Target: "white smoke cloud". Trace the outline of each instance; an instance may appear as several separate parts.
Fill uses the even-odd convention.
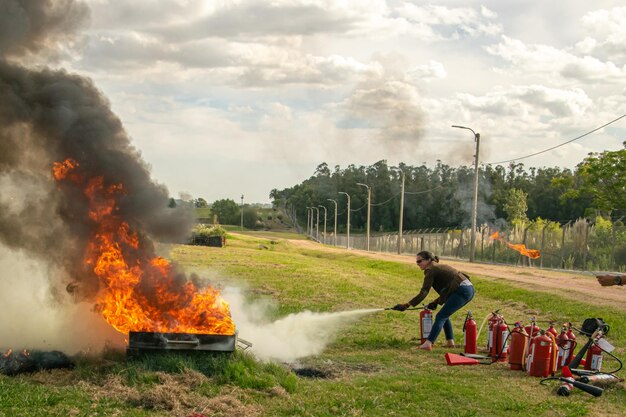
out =
[[[124,336],[116,331],[102,319],[101,315],[93,311],[93,303],[74,303],[69,293],[63,289],[51,288],[49,276],[57,271],[50,271],[48,264],[30,258],[21,251],[15,251],[0,245],[0,267],[3,289],[0,293],[0,305],[2,305],[2,320],[0,320],[0,349],[59,350],[67,354],[90,351],[99,352],[106,344],[122,347],[124,342]]]
[[[276,306],[269,302],[260,301],[255,303],[246,302],[240,289],[231,287],[224,290],[223,295],[230,303],[232,317],[237,327],[239,337],[253,343],[250,352],[260,360],[270,360],[289,363],[301,358],[321,353],[329,344],[333,342],[340,330],[366,316],[381,309],[367,309],[338,312],[319,313],[308,311],[294,313],[270,323],[267,318]]]

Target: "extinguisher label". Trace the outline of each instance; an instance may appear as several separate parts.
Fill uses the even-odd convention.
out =
[[[492,333],[493,333],[491,329],[488,330],[487,348],[490,349],[491,345],[492,337]]]
[[[526,365],[526,369],[529,375],[531,372],[532,364],[534,360],[535,346],[535,344],[531,344],[531,347],[529,355],[527,357]]]
[[[566,365],[567,358],[567,354],[565,348],[561,347],[559,347],[557,361],[557,362],[561,368],[562,367]]]
[[[602,361],[602,355],[592,355],[591,362],[591,370],[598,371],[602,370],[601,369]]]
[[[429,336],[432,328],[432,317],[425,317],[423,320],[422,324],[423,326],[423,337],[426,338]]]
[[[507,345],[507,340],[509,332],[507,331],[503,331],[501,336],[502,338],[502,344],[500,347],[501,352],[505,352]],[[499,351],[498,353],[500,353]]]

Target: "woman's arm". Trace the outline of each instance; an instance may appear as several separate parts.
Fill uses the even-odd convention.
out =
[[[420,291],[414,298],[410,300],[408,304],[412,306],[418,305],[421,301],[425,299],[429,292],[432,286],[433,279],[429,269],[424,272],[424,280],[423,285]]]

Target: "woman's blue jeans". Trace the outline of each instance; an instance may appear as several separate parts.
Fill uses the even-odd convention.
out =
[[[429,335],[427,339],[433,343],[435,342],[443,327],[443,329],[447,340],[451,340],[454,339],[454,335],[453,328],[451,323],[450,316],[468,303],[473,299],[475,293],[474,286],[466,285],[468,286],[461,286],[448,298],[435,318],[434,322]]]

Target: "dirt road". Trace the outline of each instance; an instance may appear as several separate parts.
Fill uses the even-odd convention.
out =
[[[596,303],[602,305],[612,306],[626,311],[626,286],[615,286],[603,287],[599,285],[595,277],[591,274],[558,271],[535,268],[510,266],[481,263],[472,263],[449,259],[442,260],[442,261],[462,271],[488,279],[497,280],[505,280],[523,288],[531,288]],[[377,253],[351,249],[350,252],[371,258],[410,263],[415,264],[414,256],[383,253]],[[308,240],[289,240],[294,245],[319,250],[339,252],[345,252],[346,249],[325,246]]]

